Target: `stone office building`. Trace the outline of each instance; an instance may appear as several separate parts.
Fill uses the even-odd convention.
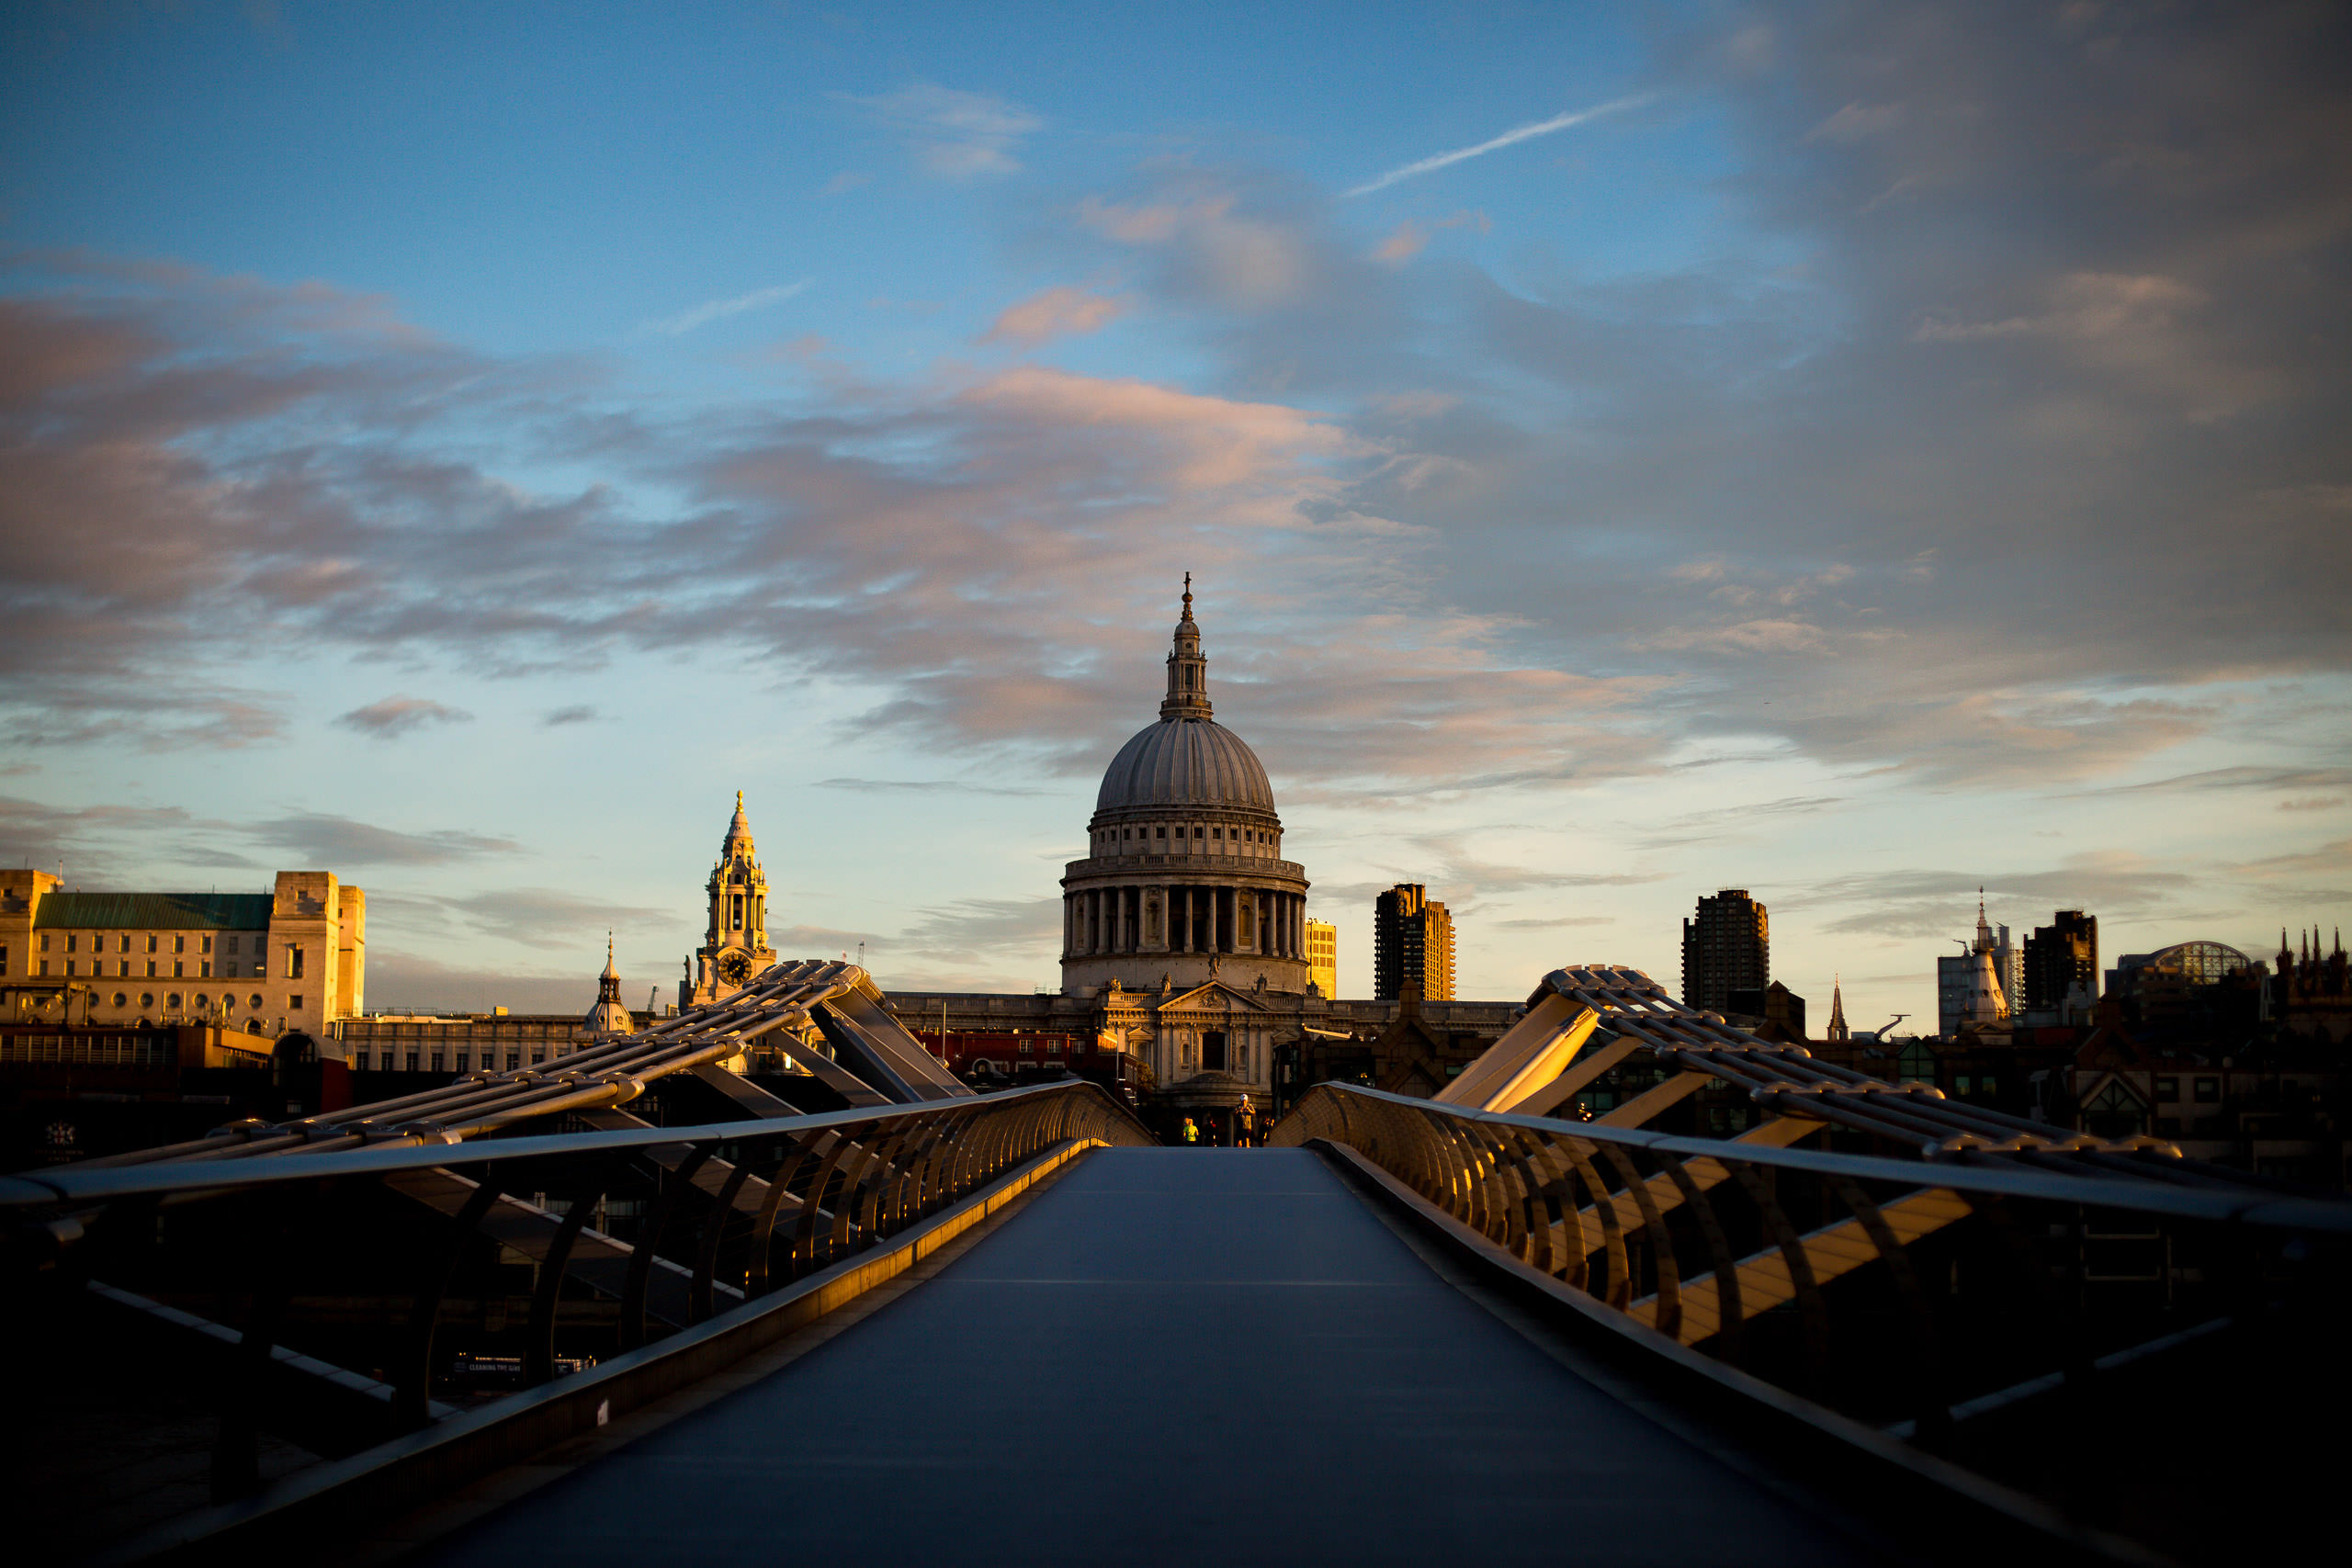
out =
[[[366,894],[326,872],[280,872],[270,893],[66,892],[51,873],[0,870],[0,1009],[6,1021],[133,1027],[201,1023],[264,1037],[300,1032],[324,1042],[338,1021],[363,1010],[366,959]]]

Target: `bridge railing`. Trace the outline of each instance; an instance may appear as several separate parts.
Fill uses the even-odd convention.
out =
[[[2346,1277],[2352,1201],[2211,1180],[2004,1168],[1984,1157],[1919,1161],[1690,1137],[1449,1106],[1354,1086],[1315,1088],[1269,1136],[1273,1145],[1336,1145],[1480,1237],[1544,1292],[1630,1341],[1685,1365],[1702,1358],[1741,1387],[1753,1381],[2026,1490],[2048,1493],[2035,1469],[2087,1464],[2076,1429],[2052,1410],[2087,1415],[2151,1376],[2190,1385],[2209,1377],[2269,1378],[2283,1386],[2315,1374],[2311,1348],[2333,1343],[2352,1294]],[[1784,1120],[1772,1137],[1793,1143]]]
[[[1043,1168],[1087,1146],[1153,1142],[1126,1108],[1091,1084],[1074,1081],[987,1095],[775,1119],[475,1139],[445,1145],[55,1168],[0,1179],[0,1211],[8,1221],[9,1380],[45,1386],[67,1412],[117,1363],[136,1362],[138,1388],[116,1392],[142,1409],[211,1405],[219,1414],[209,1472],[216,1503],[254,1492],[269,1464],[346,1459],[385,1444],[416,1450],[438,1428],[470,1437],[476,1462],[510,1462],[524,1450],[486,1440],[503,1405],[565,1406],[552,1427],[541,1408],[530,1439],[541,1444],[703,1375],[897,1269]],[[666,1373],[657,1364],[673,1349],[692,1364]]]

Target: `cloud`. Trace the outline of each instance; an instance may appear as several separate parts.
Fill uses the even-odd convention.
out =
[[[395,694],[343,714],[333,721],[337,726],[379,739],[395,739],[430,725],[471,721],[472,714],[426,698]]]
[[[540,721],[543,728],[556,728],[576,724],[596,722],[601,717],[598,708],[589,705],[568,705],[546,711]]]
[[[1396,167],[1344,193],[1349,198],[1373,193],[1399,182],[1535,138],[1545,136],[1649,102],[1651,95],[1638,95],[1617,99],[1586,109],[1565,112],[1546,119],[1523,125],[1476,144],[1428,157]]]
[[[1013,220],[1061,276],[1113,276],[1184,376],[1118,378],[948,363],[883,376],[822,353],[783,359],[761,397],[682,411],[579,364],[472,354],[400,323],[384,301],[85,257],[13,281],[0,315],[0,519],[12,544],[0,701],[17,732],[189,744],[187,708],[139,702],[299,650],[445,662],[476,677],[709,653],[873,694],[846,729],[1046,779],[1082,778],[1150,709],[1177,572],[1200,571],[1218,711],[1261,748],[1286,800],[1405,816],[1495,789],[1546,790],[1670,770],[1698,754],[1792,759],[1904,791],[2064,790],[2211,765],[2197,748],[2260,735],[2280,765],[2318,765],[2352,665],[2346,481],[2330,442],[2352,380],[2328,344],[2346,324],[2345,140],[2317,133],[2341,99],[2307,14],[2167,16],[2087,71],[2085,37],[1994,7],[1930,7],[1917,28],[1869,9],[1765,7],[1739,49],[1697,36],[1660,49],[1661,90],[1710,114],[1736,164],[1708,257],[1590,270],[1546,263],[1387,266],[1334,193],[1296,176],[1192,158],[1146,161],[1101,188],[1042,189]],[[249,682],[208,743],[264,744],[288,699]],[[1923,322],[1966,330],[2018,320],[2033,329],[1920,341]],[[1812,136],[1849,105],[1901,111]],[[103,528],[119,549],[59,547]]]
[[[830,197],[842,194],[859,187],[870,182],[871,176],[862,172],[845,170],[833,175],[820,190],[820,196]]]
[[[923,169],[938,177],[962,179],[1016,172],[1022,167],[1014,155],[1023,139],[1044,128],[1044,121],[1030,110],[1003,97],[918,83],[882,96],[850,98],[899,135]]]
[[[1402,222],[1384,239],[1373,253],[1374,260],[1393,265],[1401,265],[1419,254],[1428,243],[1428,231],[1409,220]]]
[[[255,842],[290,852],[304,863],[339,870],[343,867],[382,864],[422,866],[451,864],[485,856],[515,852],[520,848],[514,840],[452,829],[413,833],[379,827],[332,814],[300,813],[252,824],[242,831]]]
[[[2160,793],[2201,793],[2244,791],[2278,792],[2312,789],[2352,788],[2352,766],[2274,766],[2242,764],[2130,784],[2107,785],[2089,790],[2070,792],[2075,797]]]
[[[988,785],[953,780],[898,780],[844,777],[837,777],[817,781],[815,787],[850,791],[862,794],[879,792],[942,793],[960,795],[978,795],[1010,796],[1036,796],[1054,793],[1035,787]]]
[[[1993,922],[2010,924],[2020,934],[2047,911],[2064,908],[2096,909],[2104,920],[2130,922],[2156,912],[2177,913],[2181,898],[2202,880],[2191,870],[2126,851],[2099,851],[2070,855],[2059,867],[2039,871],[1979,873],[1906,870],[1827,877],[1795,897],[1783,896],[1777,904],[1791,912],[1842,904],[1866,906],[1822,924],[1826,932],[1965,940],[1973,931],[1979,887],[1984,889]],[[2020,903],[2030,912],[2013,913]]]
[[[1059,895],[1035,899],[966,899],[923,911],[921,919],[894,938],[894,945],[910,951],[916,957],[937,963],[971,964],[990,957],[1041,955],[1049,961],[1059,941],[1064,910]]]
[[[1500,930],[1537,930],[1586,927],[1616,924],[1617,916],[1572,916],[1565,917],[1516,919],[1483,922]]]
[[[1029,347],[1057,336],[1091,334],[1125,311],[1125,301],[1066,285],[1049,288],[1007,307],[978,341],[982,344],[1003,342]]]
[[[609,930],[647,929],[667,934],[678,929],[676,909],[625,906],[550,888],[524,886],[501,888],[436,900],[445,908],[462,915],[481,935],[526,946],[549,949],[578,949],[585,939]]]
[[[767,308],[796,297],[809,288],[814,279],[802,279],[792,283],[763,288],[735,297],[707,301],[672,317],[648,322],[645,330],[671,336],[681,335],[713,321]]]

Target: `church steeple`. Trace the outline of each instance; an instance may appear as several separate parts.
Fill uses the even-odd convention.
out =
[[[1842,1006],[1841,976],[1834,976],[1832,1010],[1826,1028],[1826,1040],[1832,1043],[1846,1043],[1851,1038]]]
[[[1191,574],[1185,573],[1182,616],[1174,630],[1172,649],[1168,660],[1168,694],[1160,707],[1161,720],[1210,719],[1213,710],[1205,691],[1205,658],[1200,651],[1200,630],[1192,611]]]
[[[687,980],[681,986],[681,1006],[710,1001],[732,992],[775,960],[768,944],[765,925],[768,883],[759,863],[741,790],[737,791],[732,818],[706,886],[709,913],[705,943],[690,964]]]

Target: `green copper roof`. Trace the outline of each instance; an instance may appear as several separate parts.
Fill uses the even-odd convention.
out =
[[[40,898],[33,922],[37,928],[113,929],[201,929],[232,931],[267,930],[275,899],[271,894],[56,892]]]

